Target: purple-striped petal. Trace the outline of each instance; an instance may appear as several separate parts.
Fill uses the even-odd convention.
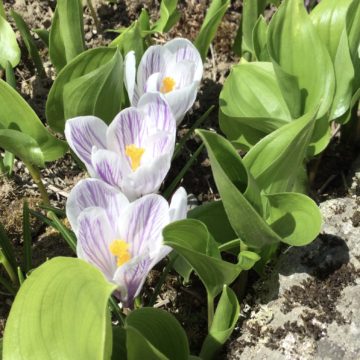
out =
[[[188,61],[180,61],[182,62],[167,64],[165,70],[163,74],[163,78],[170,77],[175,81],[175,85],[174,89],[180,89],[186,86],[190,85],[194,82],[195,68],[195,63]]]
[[[114,227],[122,213],[129,203],[125,195],[115,188],[106,184],[102,181],[97,179],[84,179],[77,183],[70,193],[66,205],[66,214],[73,230],[77,233],[78,225],[78,218],[81,212],[88,208],[95,207],[103,208],[106,212],[110,223]]]
[[[110,223],[106,212],[104,209],[95,207],[85,209],[80,215],[78,219],[77,243],[77,256],[92,264],[102,271],[108,280],[112,280],[117,269],[116,258],[110,251],[110,245],[114,240],[118,239],[115,229]]]
[[[176,90],[170,92],[164,95],[169,105],[178,125],[180,124],[184,117],[187,111],[191,108],[194,103],[196,99],[198,83],[194,82],[189,86]]]
[[[135,89],[136,83],[135,85],[136,73],[136,63],[135,52],[133,51],[129,51],[125,57],[124,64],[124,81],[125,87],[127,91],[130,102],[132,105],[134,98]]]
[[[175,38],[164,45],[164,48],[169,51],[175,55],[176,62],[180,62],[186,60],[193,62],[195,65],[194,80],[200,82],[203,74],[203,65],[200,54],[196,48],[189,40],[182,38]]]
[[[119,154],[125,154],[126,146],[131,145],[135,145],[140,148],[142,143],[143,138],[147,136],[147,125],[143,114],[136,108],[132,107],[124,110],[119,113],[112,122],[109,127],[107,133],[107,145],[108,149],[113,151]]]
[[[174,194],[171,199],[169,213],[171,222],[181,220],[186,218],[187,210],[187,195],[186,190],[182,187],[180,187]]]
[[[146,82],[145,87],[145,93],[150,92],[155,92],[159,91],[161,82],[161,73],[158,72],[151,75],[149,77]]]
[[[176,130],[176,121],[173,115],[170,107],[168,103],[163,95],[159,93],[145,93],[140,99],[138,104],[138,108],[145,113],[148,117],[147,121],[149,122],[149,125],[158,131],[164,131],[175,134]]]
[[[94,116],[81,116],[67,120],[65,124],[65,136],[70,147],[85,164],[92,176],[93,174],[93,170],[91,164],[91,157],[92,149],[95,145],[98,148],[106,148],[106,139],[107,125],[100,119]]]
[[[93,152],[92,157],[92,164],[98,178],[110,185],[121,188],[122,180],[127,173],[131,171],[128,162],[123,159],[116,153],[112,151],[99,149]]]

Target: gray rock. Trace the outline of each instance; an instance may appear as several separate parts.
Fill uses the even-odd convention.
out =
[[[254,285],[255,298],[249,296],[246,300],[249,305],[242,308],[245,319],[238,330],[238,337],[229,342],[227,350],[227,359],[265,360],[305,360],[309,359],[334,360],[360,360],[360,227],[356,214],[359,210],[360,198],[354,197],[329,200],[320,205],[324,223],[321,235],[310,245],[298,248],[292,247],[286,249],[279,257],[274,267],[265,278]]]

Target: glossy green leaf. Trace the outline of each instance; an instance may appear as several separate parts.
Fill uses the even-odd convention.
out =
[[[63,132],[66,120],[71,117],[83,115],[96,115],[105,121],[110,122],[116,114],[120,111],[123,92],[123,85],[122,81],[123,73],[123,62],[120,54],[115,48],[95,48],[87,51],[81,54],[72,61],[60,72],[53,85],[50,91],[46,105],[46,114],[48,122],[52,129],[59,132]]]
[[[0,16],[0,66],[5,69],[7,62],[11,63],[12,67],[15,67],[19,63],[21,54],[20,49],[16,40],[16,36],[10,25],[4,17]]]
[[[42,61],[35,43],[29,30],[26,23],[25,22],[21,16],[13,10],[11,12],[11,16],[14,18],[16,25],[19,30],[29,54],[33,61],[38,72],[41,76],[46,76]]]
[[[167,32],[177,23],[180,18],[181,14],[177,9],[177,5],[178,1],[176,0],[163,0],[161,1],[160,10],[160,17],[155,23],[152,27],[152,30],[158,32]]]
[[[69,61],[70,61],[85,50],[84,37],[82,0],[58,0],[57,5],[52,22],[49,41],[49,50],[50,58],[58,73]]]
[[[16,297],[9,316],[4,335],[4,359],[11,360],[33,360],[51,359],[56,360],[77,359],[96,360],[109,359],[111,354],[111,334],[109,310],[107,306],[109,297],[115,288],[113,284],[108,283],[102,273],[94,267],[79,259],[59,257],[52,259],[33,271],[21,287]]]
[[[211,237],[205,225],[198,220],[189,219],[181,221],[175,222],[169,225],[163,230],[164,242],[187,260],[202,281],[208,293],[213,298],[221,292],[223,285],[232,283],[242,270],[240,264],[233,264],[222,260],[216,243]]]
[[[149,359],[160,360],[160,359],[187,360],[189,356],[189,347],[187,337],[185,332],[174,316],[163,310],[152,308],[141,308],[130,313],[126,319],[125,327],[126,331],[127,360]]]
[[[201,349],[200,358],[205,359],[213,359],[217,352],[230,336],[234,329],[240,314],[240,307],[235,293],[229,287],[225,286],[224,287],[222,294],[218,303],[211,327]]]
[[[220,126],[222,130],[226,135],[237,147],[249,144],[251,147],[267,134],[275,130],[291,121],[291,116],[276,79],[275,73],[271,63],[259,62],[254,63],[244,63],[234,66],[224,84],[223,89],[220,95]],[[248,127],[254,130],[254,136],[249,138],[246,134]]]
[[[269,134],[255,145],[246,155],[243,160],[245,165],[255,179],[260,188],[268,193],[272,193],[293,191],[295,185],[298,179],[298,169],[301,168],[305,161],[307,148],[311,139],[314,126],[314,122],[315,114],[308,113],[303,117],[292,122]]]
[[[212,1],[207,11],[204,21],[198,34],[194,42],[194,46],[195,45],[199,51],[203,61],[205,60],[210,45],[216,34],[216,32],[225,13],[230,4],[230,0],[212,0]]]
[[[334,66],[336,85],[334,100],[330,112],[330,119],[336,119],[345,113],[348,109],[350,105],[352,96],[354,72],[347,35],[346,26],[346,14],[352,0],[322,0],[311,13],[311,19],[322,41],[325,45],[329,53]]]
[[[261,15],[255,24],[252,35],[252,39],[255,57],[256,57],[257,61],[271,61],[270,56],[267,49],[267,30],[268,26],[266,21],[264,17]]]
[[[147,10],[143,9],[138,19],[132,23],[129,27],[122,31],[120,35],[111,42],[109,46],[112,47],[116,47],[120,49],[122,55],[125,57],[128,52],[133,51],[135,52],[137,62],[138,64],[140,60],[147,47],[146,42],[147,36],[151,33],[150,29],[149,16]]]
[[[220,194],[229,220],[235,232],[239,238],[243,240],[245,244],[251,248],[262,248],[263,246],[282,241],[281,239],[269,226],[262,217],[262,205],[261,200],[257,196],[259,191],[256,187],[254,179],[247,171],[242,162],[240,157],[232,146],[229,141],[217,134],[203,130],[197,130],[207,148],[215,181]]]
[[[282,241],[293,246],[301,246],[306,245],[313,241],[318,235],[321,229],[322,223],[322,219],[320,211],[315,202],[306,195],[294,193],[279,193],[277,194],[265,195],[269,201],[269,207],[270,215],[267,220],[270,224],[273,230],[277,232],[282,237]]]
[[[38,117],[32,109],[20,95],[13,88],[0,79],[0,106],[1,110],[0,115],[0,129],[8,129],[17,130],[34,139],[41,151],[42,152],[44,161],[52,161],[57,159],[63,155],[67,150],[67,144],[64,142],[57,139],[49,133]],[[37,154],[34,158],[40,160],[38,151],[35,151],[32,155]],[[31,147],[33,149],[35,146],[35,142]],[[30,145],[31,140],[27,140]]]
[[[333,101],[335,82],[333,66],[328,52],[321,40],[304,6],[303,0],[288,0],[283,2],[269,24],[268,35],[268,49],[274,65],[274,69],[284,98],[293,118],[297,118],[310,111],[318,108],[318,120],[326,115]],[[320,138],[325,134],[321,133]]]

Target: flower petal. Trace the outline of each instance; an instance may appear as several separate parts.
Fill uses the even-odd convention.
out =
[[[85,164],[92,176],[93,170],[91,164],[91,154],[93,146],[100,148],[106,148],[106,139],[107,125],[100,119],[94,116],[81,116],[67,120],[65,124],[65,136],[70,147]]]
[[[69,221],[74,232],[77,232],[78,228],[78,218],[81,212],[87,208],[96,207],[103,208],[106,212],[110,223],[115,224],[120,217],[122,213],[129,203],[125,195],[115,188],[98,179],[86,179],[79,181],[71,191],[67,200],[66,207],[66,213]]]
[[[170,216],[170,220],[171,222],[181,220],[186,218],[187,210],[187,195],[186,190],[182,187],[180,187],[173,195],[171,200],[169,212]]]
[[[189,86],[176,90],[170,92],[165,95],[165,97],[170,106],[170,107],[178,125],[180,124],[184,117],[187,111],[191,108],[194,103],[196,99],[198,83],[194,82]]]
[[[78,249],[77,250],[78,257],[94,265],[103,272],[107,279],[111,281],[117,269],[116,260],[115,256],[111,254],[109,247],[112,241],[118,237],[114,227],[110,223],[106,212],[103,208],[92,207],[84,210],[80,215],[78,219],[77,244]]]
[[[163,76],[166,77],[172,77],[175,82],[175,89],[180,89],[184,87],[192,84],[195,80],[195,65],[193,62],[186,60],[179,62],[170,64],[166,66]]]
[[[121,188],[122,180],[126,174],[126,173],[131,171],[128,163],[122,159],[119,155],[112,151],[100,149],[93,151],[92,158],[92,164],[98,178],[104,181],[109,185]]]
[[[189,40],[182,38],[175,38],[164,45],[164,49],[165,48],[175,54],[176,54],[176,61],[179,62],[184,60],[188,60],[195,63],[194,81],[200,81],[203,74],[203,65],[200,54],[196,48]]]
[[[154,73],[150,75],[146,82],[145,89],[145,93],[150,92],[155,92],[159,91],[160,87],[161,77],[161,73],[157,72],[159,73]]]
[[[145,52],[141,59],[138,70],[137,75],[137,84],[139,88],[139,95],[141,95],[145,92],[145,88],[147,80],[151,74],[160,72],[162,66],[162,59],[161,54],[162,50],[162,46],[158,45],[154,45],[149,47]]]
[[[158,93],[145,93],[140,99],[138,104],[138,108],[142,111],[150,118],[146,121],[150,122],[152,127],[159,131],[164,131],[172,133],[176,133],[176,122],[169,105],[165,98],[162,94]]]
[[[136,74],[136,63],[135,52],[131,51],[126,54],[124,62],[124,81],[125,87],[127,91],[129,99],[131,104],[133,103],[134,93]]]

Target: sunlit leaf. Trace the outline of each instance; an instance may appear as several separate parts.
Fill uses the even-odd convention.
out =
[[[270,61],[270,57],[267,48],[267,28],[268,26],[263,16],[260,16],[255,24],[252,35],[252,39],[253,43],[254,53],[256,57],[257,61]]]
[[[168,32],[178,21],[181,15],[181,14],[177,9],[177,5],[178,1],[176,0],[163,0],[161,1],[160,10],[160,17],[155,23],[152,27],[153,32],[154,31],[161,32]]]
[[[7,61],[11,63],[12,67],[15,67],[19,63],[21,54],[20,49],[18,45],[16,40],[16,36],[10,25],[4,17],[0,16],[0,65],[2,68],[6,68]]]
[[[109,358],[111,354],[111,332],[109,311],[107,305],[109,296],[116,286],[106,281],[102,273],[94,267],[79,259],[59,257],[51,260],[34,270],[21,287],[16,297],[7,322],[4,337],[4,358],[8,360],[27,360],[52,359],[56,360],[75,359],[100,360]]]

